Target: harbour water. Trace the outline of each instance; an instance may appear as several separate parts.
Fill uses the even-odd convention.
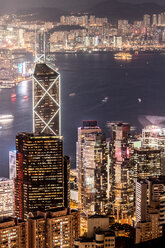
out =
[[[136,55],[129,61],[116,61],[111,53],[106,54],[62,55],[56,55],[56,65],[59,69],[61,76],[62,110],[62,134],[64,137],[65,154],[71,156],[72,165],[74,168],[75,164],[76,143],[77,135],[77,127],[81,125],[82,121],[86,119],[93,119],[98,121],[98,125],[108,133],[106,126],[106,121],[123,121],[130,122],[139,132],[144,124],[149,124],[144,121],[146,116],[150,115],[155,116],[165,116],[165,54],[146,54]],[[2,89],[0,92],[0,116],[5,115],[13,115],[13,120],[8,120],[5,122],[0,122],[0,177],[4,176],[8,177],[8,156],[9,150],[15,149],[15,137],[18,132],[27,131],[32,131],[32,81],[24,81],[15,88],[11,89]]]

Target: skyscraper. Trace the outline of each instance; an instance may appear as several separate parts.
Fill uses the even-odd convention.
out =
[[[81,210],[86,214],[103,213],[107,211],[107,162],[106,140],[101,129],[97,125],[97,121],[83,121],[83,127],[78,128],[77,156],[78,183],[78,196]]]
[[[145,14],[143,18],[143,22],[144,26],[149,26],[151,23],[151,16],[147,14]]]
[[[150,178],[145,180],[137,179],[136,188],[136,243],[138,243],[157,238],[163,235],[163,224],[165,223],[164,198],[163,198],[165,190],[165,178],[164,176],[160,176],[156,178]]]
[[[148,125],[150,126],[146,126],[142,131],[142,146],[146,148],[161,149],[161,174],[165,175],[165,128],[160,127],[155,125]]]
[[[159,149],[165,150],[165,128],[162,128],[158,126],[152,125],[148,125],[150,126],[146,126],[142,131],[142,143],[143,147],[147,147]]]
[[[0,219],[1,219],[15,215],[14,214],[14,188],[13,181],[6,178],[0,178]]]
[[[142,148],[138,149],[135,149],[134,152],[135,173],[135,177],[145,179],[149,177],[155,177],[160,175],[161,173],[161,150],[152,148]]]
[[[9,178],[12,180],[14,180],[16,176],[16,151],[9,151]]]
[[[56,135],[60,135],[61,133],[61,118],[60,95],[60,74],[56,71],[49,65],[45,63],[36,63],[34,72],[33,77],[33,132],[38,133],[46,133]]]
[[[136,199],[135,204],[136,202],[136,220],[137,222],[141,222],[146,221],[147,217],[147,182],[146,184],[145,180],[137,179],[136,184]]]
[[[64,207],[68,207],[69,202],[68,187],[69,182],[68,181],[69,166],[68,159],[66,159],[64,164],[63,147],[63,142],[62,137],[59,137],[51,135],[46,135],[23,133],[19,133],[16,138],[16,147],[17,151],[16,168],[15,193],[15,208],[16,216],[22,219],[27,219],[31,212],[33,215],[37,210],[45,211],[51,208]]]
[[[110,200],[112,204],[112,210],[113,214],[118,222],[120,221],[123,223],[130,223],[132,217],[134,213],[134,167],[130,158],[130,125],[126,123],[118,123],[110,123],[111,130],[110,153],[110,165],[111,175],[110,184],[111,188],[110,193]]]
[[[158,22],[157,15],[155,14],[153,14],[152,19],[152,24],[153,26],[157,26]]]

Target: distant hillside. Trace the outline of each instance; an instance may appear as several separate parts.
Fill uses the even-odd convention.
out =
[[[61,16],[64,15],[68,15],[69,13],[69,12],[55,8],[36,8],[32,9],[26,10],[21,10],[16,12],[16,15],[21,17],[22,20],[29,20],[33,21],[34,20],[51,21],[59,21]]]
[[[145,13],[149,14],[165,12],[165,6],[161,6],[157,4],[152,3],[136,4],[132,4],[128,3],[120,2],[116,0],[111,0],[113,1],[106,1],[102,3],[97,4],[88,10],[89,13],[97,16],[102,17],[106,16],[111,19],[125,19],[134,20],[141,19]]]
[[[85,11],[87,13],[95,15],[99,17],[107,17],[111,20],[123,19],[134,20],[142,19],[143,15],[147,13],[148,14],[158,13],[165,12],[165,6],[161,6],[157,4],[151,3],[137,4],[133,4],[121,2],[117,0],[113,0],[109,1],[106,1],[95,5],[91,8]],[[69,15],[71,12],[55,8],[46,8],[42,7],[40,8],[35,8],[27,10],[21,10],[16,13],[18,16],[27,15],[24,17],[21,18],[24,19],[33,20],[54,21],[59,21],[61,15]],[[80,15],[81,11],[79,11]]]

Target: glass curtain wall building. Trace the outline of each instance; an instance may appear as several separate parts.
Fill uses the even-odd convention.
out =
[[[16,216],[21,219],[27,219],[31,212],[32,214],[39,210],[41,211],[45,211],[52,208],[63,207],[68,207],[69,203],[69,199],[68,190],[69,185],[68,176],[69,170],[68,166],[70,166],[68,158],[64,162],[63,149],[63,142],[62,137],[59,137],[51,135],[40,135],[35,134],[19,133],[16,138],[16,147],[17,151],[16,166],[15,194],[15,208]]]
[[[134,212],[134,166],[131,160],[130,155],[131,146],[130,131],[130,125],[126,123],[110,123],[111,130],[110,153],[110,175],[111,173],[110,182],[110,199],[112,206],[112,212],[118,222],[125,223],[131,223]]]
[[[102,131],[97,125],[97,121],[83,121],[83,127],[78,128],[77,156],[78,183],[78,195],[80,206],[80,208],[85,215],[92,214],[105,214],[107,210],[107,183],[108,185],[107,178],[107,157],[106,140],[105,136]]]

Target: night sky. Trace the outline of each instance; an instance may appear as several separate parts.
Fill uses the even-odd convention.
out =
[[[1,13],[2,13],[7,10],[12,10],[12,11],[20,9],[25,9],[35,7],[44,7],[42,6],[51,7],[55,7],[63,9],[72,9],[78,8],[83,9],[90,7],[94,4],[101,2],[105,2],[106,0],[0,0]],[[165,1],[163,0],[119,0],[122,2],[139,3],[150,2],[154,2],[158,4],[165,4]],[[115,1],[113,0],[107,0],[109,1]]]

